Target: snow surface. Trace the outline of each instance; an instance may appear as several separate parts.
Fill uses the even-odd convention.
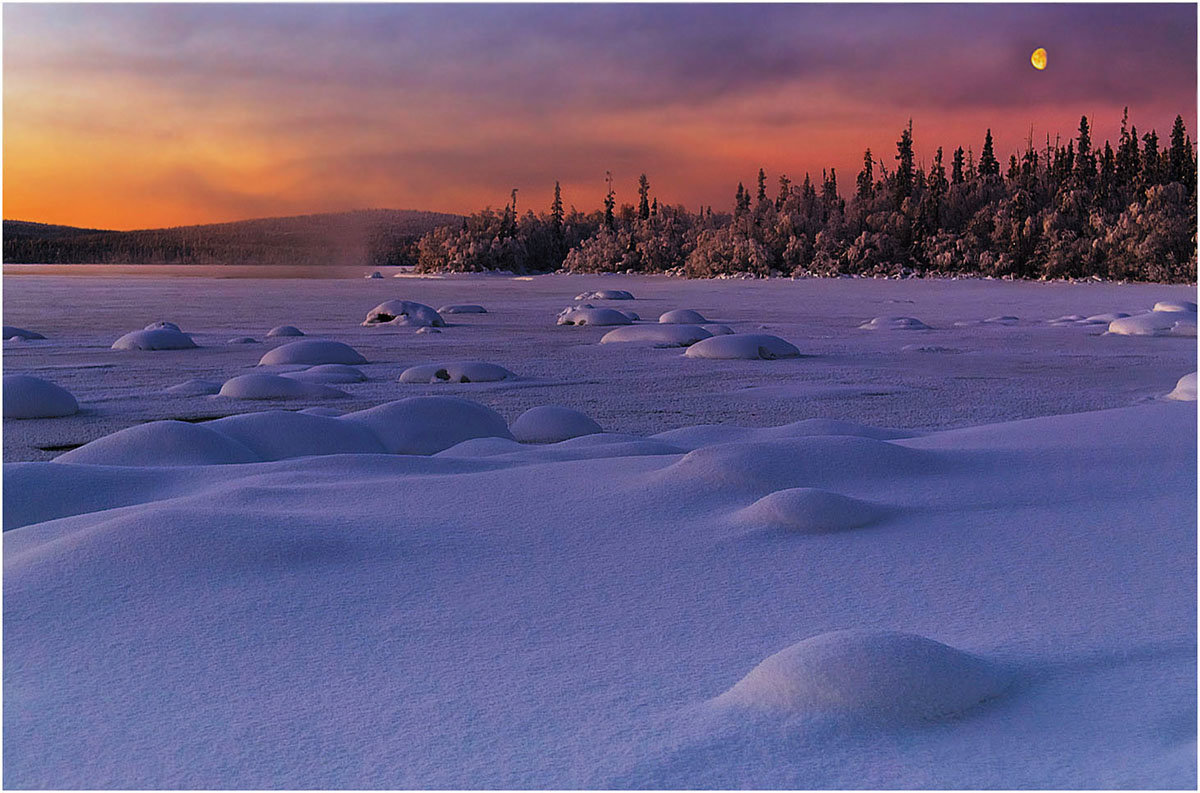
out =
[[[337,363],[315,365],[299,371],[287,372],[282,372],[281,376],[306,382],[324,384],[342,384],[363,382],[369,378],[359,369],[353,366]]]
[[[26,340],[43,340],[47,337],[39,333],[25,329],[12,326],[3,326],[1,336],[6,340],[14,338],[20,338]]]
[[[71,393],[52,382],[34,376],[15,374],[6,374],[3,378],[3,411],[6,418],[24,419],[55,418],[67,416],[77,413],[79,409],[78,401]]]
[[[406,398],[344,415],[341,420],[359,423],[373,432],[381,441],[386,451],[393,454],[424,455],[439,452],[465,440],[490,437],[512,439],[506,423],[498,413],[474,401],[450,396],[431,396]]]

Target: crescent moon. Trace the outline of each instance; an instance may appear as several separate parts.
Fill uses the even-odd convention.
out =
[[[1047,51],[1043,48],[1034,49],[1030,59],[1034,68],[1040,71],[1045,69],[1047,65]]]

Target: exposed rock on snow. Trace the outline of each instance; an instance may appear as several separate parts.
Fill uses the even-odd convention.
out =
[[[254,344],[259,342],[252,337],[246,336],[242,336],[240,337],[235,337],[230,339],[225,343],[230,344]]]
[[[1157,310],[1114,320],[1109,324],[1107,333],[1117,335],[1150,336],[1175,336],[1196,337],[1196,314],[1179,310],[1161,311]]]
[[[323,385],[305,382],[279,375],[264,373],[251,373],[232,378],[224,383],[219,392],[220,396],[245,399],[337,398],[349,396],[346,392]]]
[[[367,327],[384,324],[415,327],[444,327],[446,323],[440,314],[430,306],[417,302],[397,299],[383,302],[369,311],[362,325]]]
[[[702,327],[714,336],[723,335],[730,335],[736,332],[724,324],[705,324],[700,327]]]
[[[558,314],[557,325],[576,325],[580,326],[589,325],[601,326],[630,325],[634,322],[624,313],[618,310],[603,308],[588,308],[568,307]]]
[[[2,326],[2,335],[5,340],[16,337],[26,340],[43,340],[47,337],[39,333],[13,326]]]
[[[1178,381],[1174,390],[1167,394],[1165,398],[1180,401],[1197,401],[1197,373],[1193,372],[1182,377]]]
[[[659,318],[659,323],[672,324],[694,324],[698,325],[708,322],[699,312],[689,309],[677,309],[663,313]]]
[[[267,337],[295,337],[304,336],[304,333],[294,326],[288,325],[283,325],[275,327],[268,331]]]
[[[34,376],[19,374],[3,375],[3,418],[8,419],[54,418],[76,414],[79,408],[77,400],[71,393],[54,383]]]
[[[366,276],[367,279],[382,279],[384,277],[380,271],[375,271]]]
[[[833,532],[863,527],[879,520],[886,513],[883,508],[871,503],[824,490],[804,487],[784,489],[771,493],[738,512],[739,520],[756,527],[777,528],[803,533],[816,533]]]
[[[998,666],[987,660],[915,634],[858,630],[845,630],[817,635],[793,645],[767,658],[733,687],[712,701],[719,706],[748,708],[848,720],[882,726],[886,724],[938,720],[957,715],[1004,692],[1009,678]]]
[[[204,425],[247,447],[263,460],[269,461],[306,456],[340,454],[381,454],[386,451],[379,439],[367,428],[359,424],[325,416],[308,413],[274,410],[232,416],[209,422]]]
[[[568,439],[604,432],[599,424],[583,413],[569,408],[558,406],[538,406],[525,411],[510,427],[512,435],[520,443],[557,443]]]
[[[491,382],[516,378],[515,374],[499,365],[478,361],[465,361],[443,364],[428,364],[411,367],[402,372],[398,379],[401,383],[454,383]]]
[[[912,317],[898,316],[880,316],[858,325],[859,329],[872,330],[926,330],[931,328],[918,319]]]
[[[322,364],[299,371],[282,373],[282,376],[310,383],[332,384],[353,383],[362,382],[368,379],[362,371],[352,366],[341,364]]]
[[[688,347],[685,356],[695,358],[730,359],[756,359],[769,360],[798,357],[802,354],[795,346],[776,336],[765,334],[729,334],[704,339]]]
[[[633,300],[634,296],[630,292],[623,290],[596,290],[582,293],[576,296],[575,300]]]
[[[165,388],[165,392],[177,395],[190,395],[194,396],[207,395],[214,395],[220,390],[221,384],[216,382],[202,379],[190,379],[181,383]]]
[[[177,332],[181,332],[181,328],[176,323],[160,320],[151,323],[145,326],[144,330],[172,330]]]
[[[703,339],[710,338],[713,334],[701,327],[692,325],[641,325],[639,326],[620,327],[606,333],[600,340],[600,344],[633,342],[648,344],[656,348],[673,347],[685,347]]]
[[[448,396],[428,396],[403,399],[344,415],[341,420],[358,422],[374,432],[389,453],[430,455],[472,438],[495,437],[513,439],[502,416],[486,406],[470,400]]]
[[[144,330],[130,332],[121,337],[113,343],[112,350],[167,350],[190,349],[197,347],[191,337],[179,331],[166,329]]]
[[[167,466],[212,465],[257,462],[258,458],[250,449],[226,436],[203,425],[169,420],[136,425],[105,436],[59,456],[52,462],[97,465],[128,466]]]
[[[487,313],[486,309],[480,305],[470,304],[454,304],[441,307],[437,310],[439,314],[480,314]]]
[[[353,365],[367,363],[366,359],[350,346],[340,342],[329,340],[303,340],[282,345],[267,352],[259,361],[259,365],[280,365],[284,364],[297,365],[343,364]]]
[[[1180,301],[1169,300],[1165,301],[1160,301],[1155,304],[1152,310],[1158,312],[1176,312],[1197,313],[1197,303],[1189,301]]]

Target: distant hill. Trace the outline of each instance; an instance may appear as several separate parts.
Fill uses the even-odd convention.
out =
[[[381,266],[411,264],[415,262],[415,242],[433,228],[462,222],[461,216],[425,211],[380,209],[259,219],[213,224],[129,231],[96,230],[15,220],[3,220],[3,262],[12,263],[217,264],[326,265]]]

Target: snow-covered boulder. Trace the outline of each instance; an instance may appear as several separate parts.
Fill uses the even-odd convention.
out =
[[[1124,312],[1108,312],[1089,316],[1079,322],[1079,324],[1092,325],[1107,325],[1116,320],[1125,318],[1131,315]]]
[[[660,348],[667,347],[685,347],[703,339],[710,338],[713,334],[703,328],[693,325],[660,325],[622,326],[606,333],[600,340],[600,344],[615,343],[641,343]]]
[[[301,330],[291,325],[282,325],[275,327],[268,331],[267,337],[297,337],[306,335]]]
[[[18,374],[3,375],[3,418],[8,419],[54,418],[76,414],[79,408],[77,400],[71,393],[54,383],[34,376]]]
[[[442,364],[428,364],[411,367],[402,372],[398,379],[403,383],[454,383],[491,382],[516,378],[515,374],[501,366],[481,361],[465,361]]]
[[[337,418],[298,412],[273,410],[232,416],[209,422],[204,425],[244,445],[263,460],[269,461],[306,456],[340,454],[385,454],[383,445],[373,432],[359,424],[343,421]]]
[[[628,310],[622,309],[618,309],[619,312],[634,322],[640,321],[640,315],[636,312]]]
[[[918,635],[904,633],[861,630],[843,630],[817,635],[792,645],[764,660],[728,691],[713,700],[714,705],[861,722],[879,726],[895,723],[932,721],[952,717],[1004,692],[1009,678],[994,662]]]
[[[145,326],[144,330],[172,330],[177,332],[181,332],[181,328],[176,323],[160,320],[151,323]]]
[[[1152,310],[1158,312],[1170,312],[1197,313],[1197,306],[1196,302],[1186,301],[1166,300],[1157,302],[1154,306]]]
[[[490,408],[470,400],[448,396],[425,396],[398,400],[364,410],[347,414],[340,420],[357,422],[373,431],[389,453],[430,455],[472,438],[493,437],[513,439],[502,416]]]
[[[235,337],[227,340],[226,344],[252,344],[259,343],[253,337],[245,336],[240,337]]]
[[[630,292],[623,290],[614,290],[608,289],[604,290],[587,291],[576,296],[575,300],[579,301],[586,300],[633,300],[634,296]]]
[[[482,306],[474,304],[452,304],[437,309],[438,314],[480,314],[487,313],[486,309]]]
[[[660,317],[658,321],[665,324],[688,324],[699,325],[708,322],[699,312],[689,309],[677,309],[663,313]]]
[[[202,379],[191,379],[169,387],[164,390],[172,395],[191,396],[213,395],[219,392],[221,384],[216,382]]]
[[[367,380],[367,376],[360,370],[352,366],[341,364],[322,364],[299,371],[281,373],[281,376],[310,383],[329,384],[338,384],[362,382]]]
[[[795,346],[777,336],[766,334],[730,334],[704,339],[688,347],[685,356],[692,358],[731,359],[757,359],[768,360],[799,357],[801,353]]]
[[[700,326],[714,336],[723,335],[730,335],[734,333],[734,330],[723,324],[705,324]]]
[[[141,330],[128,333],[121,337],[113,343],[112,350],[135,350],[150,351],[192,349],[197,347],[191,337],[179,331],[167,329],[158,329],[154,330]]]
[[[883,508],[871,503],[824,490],[802,487],[778,490],[760,499],[753,504],[739,511],[738,516],[742,521],[756,527],[787,530],[802,533],[823,533],[840,531],[867,526],[881,518],[884,513]]]
[[[244,445],[204,425],[171,420],[136,425],[100,438],[54,458],[56,463],[123,466],[168,466],[213,465],[258,462],[260,458]]]
[[[435,327],[428,326],[424,327],[420,327],[416,329],[415,334],[420,335],[439,334],[443,331]]]
[[[1195,313],[1171,310],[1173,311],[1153,311],[1114,320],[1109,324],[1107,333],[1117,335],[1146,336],[1179,336],[1196,337],[1197,322]]]
[[[444,327],[446,323],[438,311],[427,305],[413,301],[399,300],[388,300],[371,309],[362,325],[367,327],[385,324],[415,327]]]
[[[1197,373],[1195,372],[1180,377],[1173,391],[1164,396],[1167,399],[1181,401],[1197,401]]]
[[[583,308],[569,307],[560,312],[557,318],[557,325],[571,325],[582,326],[586,325],[603,326],[630,325],[634,322],[625,314],[614,309],[598,308]]]
[[[350,346],[337,341],[308,339],[284,344],[269,351],[260,358],[259,365],[300,365],[341,364],[354,365],[367,363],[366,359]]]
[[[2,335],[3,339],[20,338],[26,340],[44,340],[46,337],[42,334],[25,329],[13,326],[2,326]]]
[[[303,382],[295,379],[267,373],[250,373],[232,378],[224,383],[219,392],[220,396],[242,399],[339,398],[349,396],[345,392],[320,384]]]
[[[926,330],[931,328],[918,319],[912,317],[898,316],[880,316],[858,325],[860,329],[871,330]]]
[[[573,438],[604,432],[599,424],[583,413],[569,408],[558,406],[538,406],[525,411],[511,426],[512,436],[521,443],[556,443]]]

